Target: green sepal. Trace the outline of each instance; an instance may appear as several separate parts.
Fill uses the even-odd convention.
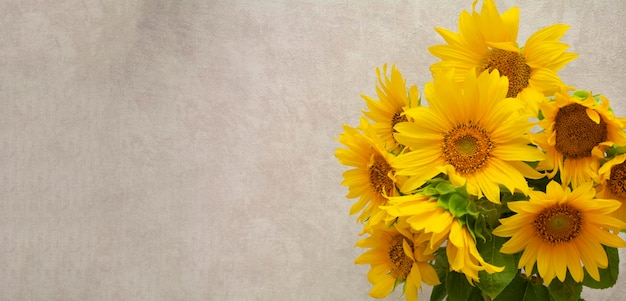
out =
[[[474,241],[479,242],[479,241],[484,243],[491,240],[492,236],[491,231],[488,229],[486,220],[482,217],[476,218],[470,216],[466,216],[464,220],[466,221],[463,223],[467,226],[470,233],[474,240]]]
[[[573,97],[578,98],[582,100],[587,99],[589,95],[589,91],[581,90],[577,90],[579,91],[575,91],[572,95]]]
[[[542,111],[540,109],[538,112],[537,119],[540,121],[546,118],[544,117],[546,116],[544,116]]]
[[[473,215],[477,215],[478,213],[476,206],[472,204],[475,197],[469,195],[465,187],[466,186],[458,186],[452,185],[446,178],[435,178],[430,180],[416,192],[420,194],[431,197],[431,199],[436,200],[439,207],[447,210],[456,217],[459,218],[467,214]]]
[[[626,146],[623,146],[613,145],[606,149],[606,161],[607,161],[618,155],[626,153]]]
[[[442,195],[442,199],[447,197],[447,201],[448,209],[452,215],[456,217],[460,217],[469,213],[468,207],[470,203],[467,195],[463,195],[459,193],[453,193],[446,195]]]
[[[443,195],[452,193],[457,192],[457,187],[448,182],[443,181],[436,184],[435,189],[439,195]]]

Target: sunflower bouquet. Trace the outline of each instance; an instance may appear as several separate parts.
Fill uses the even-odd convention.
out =
[[[340,163],[352,168],[343,173],[342,185],[349,187],[347,197],[356,200],[350,211],[363,226],[362,237],[355,245],[366,250],[354,263],[371,265],[367,278],[373,285],[369,295],[383,299],[400,285],[407,300],[416,300],[422,283],[433,287],[430,300],[580,300],[583,287],[602,289],[614,286],[617,282],[619,261],[618,248],[626,247],[626,243],[618,234],[626,228],[626,137],[623,118],[615,117],[607,97],[565,85],[556,72],[578,56],[568,51],[569,46],[559,41],[568,29],[567,25],[557,24],[545,27],[532,34],[522,48],[516,44],[520,11],[516,6],[500,14],[492,0],[484,0],[479,13],[474,0],[471,13],[463,10],[459,18],[459,33],[436,27],[445,43],[428,49],[439,61],[430,66],[434,81],[425,84],[423,103],[416,85],[408,87],[397,67],[377,69],[376,97],[362,96],[367,107],[357,127],[345,125],[337,140],[343,145],[334,152]]]

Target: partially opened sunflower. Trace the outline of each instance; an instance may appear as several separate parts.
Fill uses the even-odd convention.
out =
[[[414,233],[399,223],[389,227],[379,224],[370,228],[369,236],[356,243],[358,247],[370,249],[354,260],[356,264],[369,264],[371,268],[368,274],[368,280],[374,285],[369,295],[376,298],[383,298],[390,294],[399,284],[404,284],[403,291],[407,301],[416,301],[418,292],[421,288],[421,284],[436,285],[440,283],[433,266],[428,263],[435,259],[429,245],[430,235],[423,232]]]
[[[407,91],[405,80],[394,64],[391,69],[390,76],[387,75],[387,65],[384,65],[381,74],[381,70],[377,68],[378,84],[376,88],[378,99],[363,95],[362,96],[366,103],[368,110],[362,113],[374,122],[373,127],[378,135],[380,136],[386,149],[392,152],[396,152],[402,147],[395,139],[393,135],[395,132],[394,127],[398,122],[408,121],[404,111],[409,108],[419,106],[419,101],[418,90],[416,85],[411,86]]]
[[[621,154],[617,155],[604,163],[600,168],[598,172],[599,174],[597,188],[598,191],[597,196],[604,199],[613,199],[620,202],[620,207],[611,215],[626,223],[626,153]]]
[[[339,140],[345,147],[336,150],[335,155],[340,163],[354,168],[344,171],[342,184],[348,187],[349,191],[346,197],[359,199],[350,209],[350,214],[361,212],[358,218],[359,223],[367,221],[369,225],[379,223],[385,216],[385,212],[378,208],[387,204],[387,197],[397,195],[395,172],[391,164],[396,157],[387,151],[384,141],[376,133],[370,122],[361,117],[361,124],[359,128],[354,128],[344,124],[344,133],[339,136]]]
[[[626,135],[624,131],[624,125],[621,120],[615,117],[608,99],[601,95],[595,97],[588,91],[579,91],[571,95],[566,92],[560,92],[555,94],[554,100],[542,104],[541,111],[544,117],[539,124],[543,130],[533,138],[536,144],[546,152],[546,160],[540,162],[538,168],[542,170],[550,170],[549,175],[552,179],[559,173],[560,181],[564,184],[572,183],[574,187],[593,178],[597,178],[600,161],[604,158],[606,149],[614,145],[626,145]]]

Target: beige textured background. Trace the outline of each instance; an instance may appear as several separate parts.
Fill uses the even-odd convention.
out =
[[[375,67],[395,62],[410,84],[422,85],[431,79],[427,68],[435,60],[425,49],[442,41],[433,30],[436,25],[454,30],[461,9],[471,9],[471,1],[128,1],[4,1],[0,2],[0,284],[0,300],[367,300],[366,266],[354,266],[353,261],[362,251],[353,247],[361,227],[347,213],[352,201],[344,199],[346,188],[339,186],[343,169],[333,156],[343,121],[354,126],[364,105],[358,93],[375,95]],[[580,56],[560,73],[567,83],[607,95],[619,115],[626,116],[626,101],[623,97],[626,66],[626,1],[540,1],[497,0],[500,10],[521,4],[520,43],[540,27],[561,21],[573,26],[564,38]],[[618,287],[603,291],[585,291],[586,300],[626,300],[626,258]]]

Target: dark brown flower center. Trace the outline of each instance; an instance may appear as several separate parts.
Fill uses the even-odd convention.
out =
[[[381,194],[389,194],[394,187],[394,181],[388,176],[392,170],[392,168],[386,160],[379,154],[375,154],[374,159],[372,164],[369,168],[369,180],[372,188],[377,192]]]
[[[626,162],[613,166],[611,169],[611,175],[609,180],[607,180],[607,184],[609,191],[622,200],[626,200]]]
[[[566,204],[558,205],[545,209],[538,214],[533,223],[539,237],[540,237],[545,241],[553,244],[560,243],[566,243],[572,240],[578,236],[582,229],[582,216],[579,210]]]
[[[587,115],[585,106],[575,103],[562,107],[556,115],[554,129],[556,133],[556,142],[555,146],[556,150],[563,154],[568,158],[577,159],[591,156],[592,149],[602,142],[606,141],[607,137],[607,123],[600,117],[600,123],[596,123]]]
[[[391,126],[392,130],[394,133],[398,131],[394,129],[395,125],[401,122],[407,122],[408,120],[406,116],[407,115],[401,114],[404,112],[402,111],[394,113],[394,114],[391,121]],[[392,137],[396,143],[399,147],[403,147],[403,145],[399,144],[398,143],[394,136],[392,134]]]
[[[401,122],[407,122],[408,120],[406,116],[407,115],[401,114],[404,112],[400,111],[402,112],[398,112],[394,113],[394,114],[391,121],[391,125],[392,129],[393,129],[395,125]],[[394,132],[398,132],[395,130],[394,128]]]
[[[454,167],[456,171],[464,175],[471,174],[478,170],[486,163],[490,156],[493,149],[493,145],[487,133],[484,129],[470,121],[468,124],[462,124],[455,127],[444,135],[444,140],[442,146],[442,150],[443,156],[446,162]]]
[[[398,234],[390,240],[390,247],[388,252],[389,258],[392,264],[391,269],[391,274],[397,279],[406,279],[411,270],[414,261],[404,253],[403,242],[406,238],[402,235]],[[413,244],[410,240],[406,240],[412,251],[413,249]]]
[[[524,88],[528,87],[531,72],[531,68],[526,64],[525,59],[520,53],[502,50],[500,49],[491,49],[483,59],[479,67],[479,71],[489,70],[489,73],[495,69],[499,70],[501,76],[506,76],[509,81],[509,87],[507,97],[516,97]]]

